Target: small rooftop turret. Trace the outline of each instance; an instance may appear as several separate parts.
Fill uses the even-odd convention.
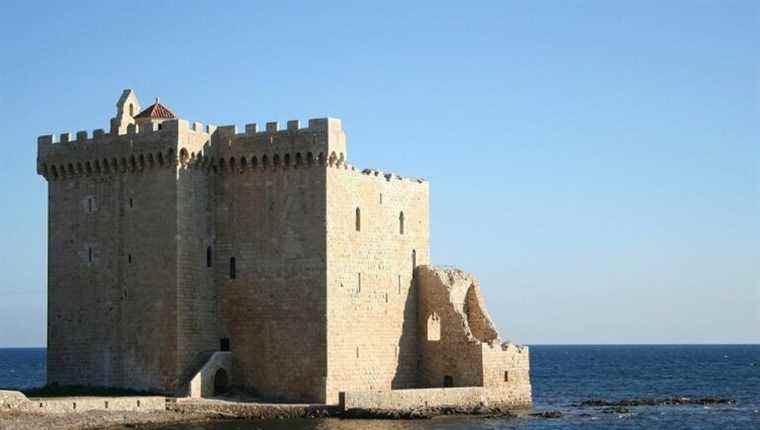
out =
[[[136,123],[140,126],[147,123],[159,124],[167,120],[176,119],[177,117],[174,112],[164,105],[160,103],[160,98],[156,96],[155,102],[135,116],[134,117]]]
[[[155,103],[148,107],[133,118],[138,119],[142,119],[146,118],[155,119],[173,119],[177,116],[167,107],[160,103],[160,98],[156,97]]]

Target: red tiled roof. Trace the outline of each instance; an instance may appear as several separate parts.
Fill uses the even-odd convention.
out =
[[[177,116],[169,109],[165,106],[160,103],[158,98],[156,98],[156,102],[139,113],[133,118],[152,118],[173,119]]]

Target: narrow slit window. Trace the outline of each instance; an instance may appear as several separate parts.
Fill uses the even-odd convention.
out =
[[[399,232],[402,236],[404,233],[404,215],[403,211],[401,211],[399,217]]]
[[[229,275],[230,279],[236,279],[236,259],[235,257],[231,257],[230,260],[230,271]]]
[[[357,207],[355,211],[355,227],[356,231],[361,231],[361,213],[360,208]]]
[[[93,203],[92,198],[88,198],[88,213],[92,213],[93,209]]]
[[[130,254],[128,254],[128,263],[130,263],[131,265],[132,261],[132,255]]]
[[[88,247],[88,262],[92,262],[93,258],[93,254],[92,249],[91,247]]]
[[[416,250],[413,250],[412,253],[412,270],[414,273],[414,269],[416,268]]]
[[[132,208],[133,208],[133,198],[129,198],[129,207]]]
[[[212,247],[210,246],[208,246],[206,250],[206,267],[210,268],[211,266],[212,268]]]

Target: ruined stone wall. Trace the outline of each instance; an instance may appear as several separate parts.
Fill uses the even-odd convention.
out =
[[[489,403],[501,403],[511,407],[529,405],[531,401],[531,388],[529,376],[529,348],[502,342],[487,311],[478,281],[473,275],[454,268],[438,268],[430,266],[421,266],[416,269],[415,275],[419,291],[419,314],[421,369],[422,385],[430,387],[454,387],[477,386],[484,387]]]
[[[85,133],[79,133],[74,142],[67,133],[55,144],[50,136],[42,137],[38,143],[38,171],[48,179],[48,227],[48,382],[137,388],[163,391],[173,387],[176,368],[176,217],[176,195],[174,159],[176,138],[171,132],[145,131],[141,134],[114,136],[97,134],[89,140]]]
[[[337,402],[339,391],[385,390],[417,386],[418,343],[416,321],[417,293],[412,282],[413,264],[426,264],[429,259],[429,194],[428,183],[372,171],[358,172],[348,168],[328,169],[327,181],[327,402]],[[401,212],[405,221],[403,235],[400,229]]]
[[[326,334],[325,179],[328,149],[326,130],[310,121],[310,127],[302,129],[295,127],[279,132],[271,128],[269,132],[237,134],[232,130],[223,128],[215,137],[214,146],[218,152],[215,156],[213,206],[215,210],[216,234],[214,245],[214,262],[216,281],[222,297],[220,313],[224,321],[222,335],[229,338],[233,359],[232,384],[250,387],[266,399],[299,402],[324,402],[324,380],[326,365]],[[231,258],[235,259],[235,280],[231,275]]]
[[[475,280],[468,274],[455,270],[436,270],[428,266],[418,267],[416,273],[418,286],[420,290],[420,307],[419,312],[421,359],[422,359],[421,374],[423,386],[430,387],[457,386],[483,386],[481,342],[472,336],[464,309],[467,293]]]

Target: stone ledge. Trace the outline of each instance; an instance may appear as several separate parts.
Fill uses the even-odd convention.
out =
[[[27,397],[22,393],[18,391],[14,391],[0,390],[0,409],[16,409],[28,401]]]

